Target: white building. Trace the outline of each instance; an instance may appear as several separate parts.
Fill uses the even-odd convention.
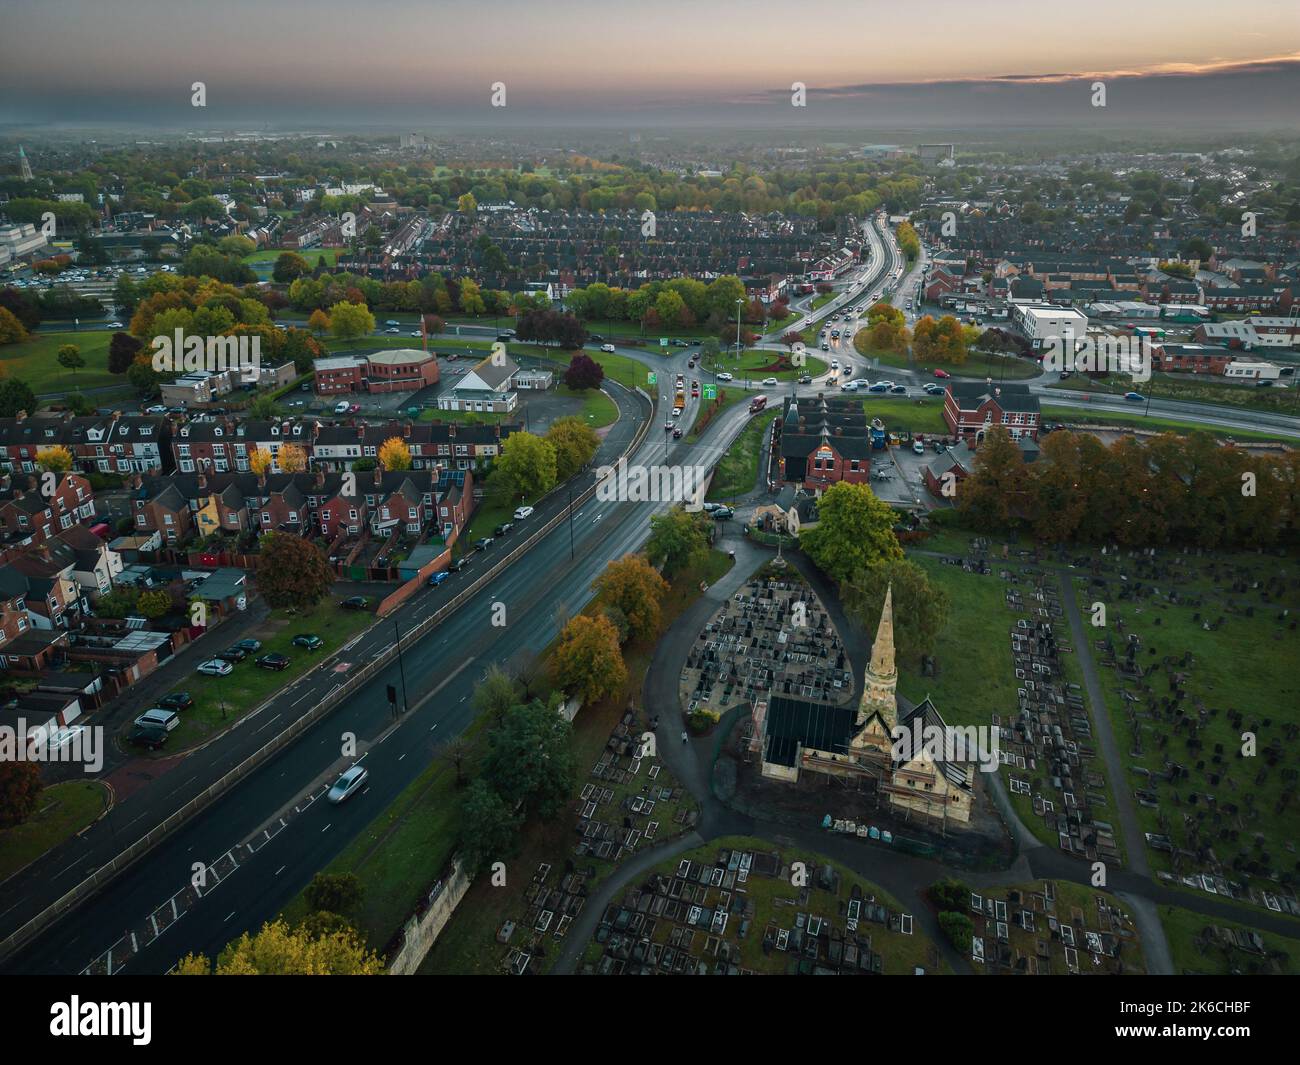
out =
[[[1026,305],[1014,304],[1012,310],[1014,323],[1028,339],[1036,351],[1059,339],[1081,341],[1087,336],[1088,318],[1081,311],[1049,305]]]
[[[1235,360],[1227,365],[1223,374],[1227,379],[1260,381],[1267,380],[1277,380],[1280,375],[1280,367],[1274,364],[1260,361],[1254,362],[1239,360]]]

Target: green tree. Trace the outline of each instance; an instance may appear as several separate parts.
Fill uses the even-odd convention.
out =
[[[893,529],[896,520],[893,510],[876,496],[867,485],[841,481],[831,486],[818,501],[818,524],[800,535],[800,546],[819,569],[838,584],[844,582],[856,572],[880,561],[903,558],[903,553]]]
[[[365,304],[340,301],[332,306],[329,311],[330,328],[333,335],[340,340],[354,340],[370,334],[375,328],[375,319],[373,314]]]
[[[467,874],[475,876],[493,862],[511,858],[518,852],[522,820],[484,778],[473,781],[466,793],[458,817],[460,854]]]
[[[922,655],[932,654],[938,637],[948,620],[951,601],[945,590],[932,584],[923,568],[908,559],[889,558],[877,561],[853,573],[841,588],[841,596],[847,612],[862,624],[867,631],[873,632],[882,611],[886,590],[891,588],[896,637],[899,653],[906,659],[914,661]]]
[[[305,890],[304,895],[309,905],[316,911],[327,911],[338,914],[346,914],[355,908],[360,902],[363,896],[363,889],[359,878],[353,873],[332,874],[317,872]]]
[[[502,719],[508,710],[519,702],[521,692],[520,685],[504,670],[494,662],[484,673],[471,697],[474,708],[482,715],[494,721]]]
[[[557,484],[557,457],[555,447],[550,441],[527,432],[514,432],[502,442],[500,454],[495,462],[492,478],[511,499],[536,497],[548,491]]]
[[[290,533],[269,532],[262,536],[256,573],[257,588],[271,607],[304,611],[315,605],[330,592],[336,576],[324,555],[314,542]]]
[[[526,816],[535,815],[547,820],[554,817],[567,805],[576,773],[576,760],[572,749],[571,724],[557,712],[558,695],[548,702],[538,700],[510,707],[490,734],[488,751],[483,764],[483,776],[511,808]]]
[[[595,430],[580,417],[571,415],[560,418],[553,422],[546,433],[545,439],[555,450],[557,484],[566,481],[593,459],[601,441]]]
[[[646,545],[646,556],[652,563],[661,564],[663,573],[669,577],[686,567],[700,562],[707,553],[709,544],[709,526],[707,517],[698,512],[687,512],[682,505],[676,505],[665,514],[652,516],[650,520],[651,532]]]
[[[23,410],[29,415],[35,413],[37,406],[37,399],[32,389],[23,381],[17,378],[2,378],[0,382],[0,417],[12,418]]]
[[[26,821],[35,811],[42,786],[40,768],[36,762],[28,760],[0,761],[0,829],[13,827]]]
[[[288,284],[311,272],[310,265],[304,257],[297,253],[290,251],[284,251],[276,258],[272,273],[273,280],[281,284]]]

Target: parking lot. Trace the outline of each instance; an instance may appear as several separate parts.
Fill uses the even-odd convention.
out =
[[[903,443],[872,453],[872,489],[878,497],[887,502],[903,506],[923,506],[927,508],[934,506],[936,502],[930,497],[923,480],[923,470],[936,456],[933,446],[927,441],[924,455],[914,454],[911,444]],[[889,479],[880,479],[877,474],[881,471],[888,471]]]

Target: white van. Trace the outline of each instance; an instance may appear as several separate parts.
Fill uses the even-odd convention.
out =
[[[176,712],[155,707],[134,720],[134,724],[143,727],[161,727],[168,731],[175,729],[180,723],[180,717]]]
[[[347,414],[350,409],[349,401],[343,400],[335,404],[334,413],[337,415]]]

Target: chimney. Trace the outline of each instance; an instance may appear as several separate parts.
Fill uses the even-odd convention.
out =
[[[197,487],[201,490],[206,489],[207,485],[206,475],[201,472],[197,476]]]
[[[323,467],[317,466],[314,472],[315,476],[314,481],[316,487],[320,488],[324,486],[325,480],[325,473]]]
[[[374,483],[376,487],[382,486],[383,469],[381,464],[376,464],[374,471]]]
[[[404,438],[410,438],[412,429],[412,422],[408,420],[403,423],[403,432],[402,434]]]

